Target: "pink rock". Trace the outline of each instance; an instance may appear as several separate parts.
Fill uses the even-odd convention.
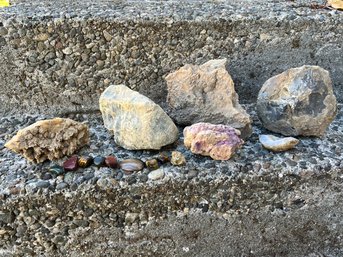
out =
[[[226,160],[230,159],[235,152],[244,142],[240,137],[240,132],[232,127],[225,125],[216,125],[208,123],[197,123],[193,125],[185,128],[183,132],[184,134],[184,143],[186,148],[190,149],[192,153],[208,156],[216,160]]]

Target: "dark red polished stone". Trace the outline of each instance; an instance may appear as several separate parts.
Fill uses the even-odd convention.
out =
[[[63,163],[63,167],[65,171],[74,171],[78,169],[78,156],[75,155],[73,156],[68,159]]]
[[[114,156],[107,156],[105,160],[106,167],[107,166],[111,168],[116,168],[118,165],[117,158]]]

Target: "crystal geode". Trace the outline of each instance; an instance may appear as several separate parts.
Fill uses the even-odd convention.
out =
[[[73,154],[76,150],[89,143],[89,134],[88,125],[74,121],[70,119],[58,118],[55,119],[39,121],[23,129],[19,130],[15,136],[5,144],[5,147],[17,153],[22,155],[29,160],[33,162],[40,163],[46,160],[55,160]]]
[[[240,137],[240,131],[229,126],[225,125],[216,125],[208,123],[197,123],[193,125],[185,128],[183,132],[184,134],[184,143],[186,148],[190,149],[192,153],[208,156],[216,160],[226,160],[230,159],[235,152],[244,142]]]

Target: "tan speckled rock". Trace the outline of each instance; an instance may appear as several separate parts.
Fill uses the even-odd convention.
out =
[[[257,113],[264,127],[274,132],[280,133],[286,136],[295,136],[299,135],[310,136],[320,136],[324,134],[326,129],[335,118],[337,107],[336,99],[333,93],[332,84],[329,74],[329,72],[317,66],[302,66],[302,67],[290,69],[282,73],[267,80],[259,92],[257,102]]]
[[[166,78],[168,89],[167,101],[171,108],[171,116],[175,119],[178,124],[189,125],[200,122],[207,122],[215,124],[225,124],[240,130],[243,138],[247,138],[251,133],[251,121],[249,116],[239,103],[237,94],[235,90],[233,81],[226,69],[226,59],[210,60],[202,65],[185,65],[178,70],[168,75]]]
[[[216,160],[226,160],[230,159],[237,149],[245,142],[239,137],[240,133],[238,130],[226,125],[216,125],[208,123],[197,123],[184,129],[184,143],[186,148],[190,149],[192,153],[208,156]]]
[[[171,155],[171,161],[170,161],[172,165],[177,166],[181,166],[186,164],[186,160],[184,156],[181,152],[177,151],[173,151]]]
[[[259,140],[263,146],[264,147],[269,150],[271,150],[277,152],[282,151],[286,151],[291,149],[295,147],[299,142],[299,140],[295,138],[291,137],[286,137],[282,138],[271,135],[260,135],[259,138]]]
[[[9,149],[22,155],[30,161],[39,163],[48,160],[55,160],[73,154],[76,150],[89,143],[89,136],[88,125],[74,121],[70,119],[56,118],[55,119],[39,121],[23,129],[19,130],[17,134],[9,141],[4,145]]]
[[[327,3],[330,6],[334,8],[339,10],[343,10],[343,0],[328,0]]]
[[[178,129],[168,115],[163,111],[161,107],[148,98],[134,91],[123,85],[111,85],[101,94],[99,102],[104,124],[107,129],[113,131],[114,135],[114,139],[117,144],[127,149],[133,150],[144,149],[159,149],[164,146],[172,143],[178,139]]]

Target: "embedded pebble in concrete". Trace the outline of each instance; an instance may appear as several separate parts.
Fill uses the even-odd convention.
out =
[[[152,180],[157,180],[162,179],[165,175],[164,169],[162,168],[158,169],[152,171],[148,174],[148,178]]]
[[[342,235],[341,216],[334,201],[342,202],[339,197],[342,165],[342,111],[321,139],[303,138],[296,148],[276,155],[265,149],[258,143],[258,135],[268,133],[261,126],[254,113],[254,107],[244,106],[254,121],[252,136],[231,160],[218,162],[206,157],[191,155],[182,144],[182,137],[176,144],[165,150],[169,153],[175,150],[182,152],[188,160],[184,167],[168,166],[168,183],[147,181],[147,170],[138,171],[135,177],[109,169],[103,170],[94,166],[74,172],[67,185],[63,180],[64,175],[52,177],[48,188],[38,188],[36,183],[50,165],[49,161],[35,166],[5,149],[0,150],[0,219],[4,218],[6,225],[1,224],[0,249],[7,256],[56,256],[56,250],[63,254],[79,256],[78,249],[86,249],[88,254],[117,255],[190,255],[220,247],[223,252],[229,248],[232,256],[249,255],[329,256],[342,256],[341,243],[337,236]],[[69,114],[79,121],[88,120],[91,131],[91,148],[80,149],[79,155],[91,154],[105,156],[115,153],[119,160],[134,158],[145,160],[158,157],[158,153],[153,151],[129,152],[117,147],[95,114],[86,114],[97,106],[99,94],[111,83],[125,83],[163,103],[166,94],[162,76],[182,66],[186,62],[199,64],[213,58],[230,57],[229,71],[234,77],[240,99],[254,101],[259,88],[268,77],[292,66],[306,62],[317,63],[332,70],[336,92],[342,92],[341,51],[342,13],[334,10],[311,8],[312,0],[273,1],[164,1],[162,6],[159,1],[59,1],[16,1],[12,8],[1,8],[0,65],[7,67],[0,74],[2,98],[0,112],[27,110],[45,112],[81,111],[85,114]],[[0,143],[4,144],[17,130],[49,116],[30,116],[25,115],[0,117]],[[99,190],[95,182],[106,175],[118,181],[118,186]],[[174,217],[187,214],[173,231],[173,223],[164,223],[169,214]],[[220,245],[222,230],[231,232],[234,239]],[[252,248],[247,249],[241,244],[242,234]],[[207,244],[192,244],[198,236]],[[61,51],[69,47],[71,54],[67,56]],[[328,206],[327,216],[319,210]],[[263,249],[261,242],[270,245],[270,249]],[[245,217],[253,217],[252,223],[245,222]],[[164,231],[176,232],[166,238]],[[305,215],[312,208],[316,211],[310,216]],[[193,216],[200,211],[210,215]],[[311,174],[319,176],[309,181]],[[205,224],[198,222],[207,216]],[[299,185],[302,177],[307,180]],[[289,239],[293,247],[285,243]],[[47,41],[40,41],[48,36]]]
[[[343,113],[340,104],[337,117],[329,127],[324,137],[320,138],[304,137],[294,149],[276,154],[263,148],[259,142],[259,135],[267,133],[257,118],[254,105],[244,105],[254,122],[252,135],[238,152],[229,161],[215,161],[208,157],[193,155],[183,146],[182,128],[179,128],[181,138],[174,145],[164,149],[162,153],[155,151],[127,151],[115,145],[112,137],[103,126],[100,114],[74,114],[69,116],[78,121],[89,120],[91,142],[95,147],[83,148],[77,154],[81,156],[107,156],[115,153],[118,160],[137,159],[144,161],[151,159],[160,159],[161,153],[169,155],[174,151],[178,151],[187,158],[187,163],[183,166],[174,166],[169,162],[160,163],[161,167],[168,176],[169,180],[163,179],[152,180],[149,176],[150,171],[146,168],[131,174],[125,174],[121,170],[103,167],[92,166],[58,175],[51,172],[52,178],[46,175],[52,165],[63,165],[63,159],[54,163],[46,162],[36,165],[30,163],[20,156],[5,149],[0,151],[0,202],[5,200],[5,204],[11,208],[9,203],[15,203],[17,197],[24,197],[20,202],[21,207],[33,206],[24,219],[35,219],[35,208],[43,211],[39,214],[43,219],[50,220],[44,213],[51,211],[46,205],[37,207],[34,201],[26,202],[25,198],[37,197],[42,200],[40,194],[49,194],[62,204],[75,207],[75,212],[69,214],[75,217],[80,217],[81,212],[88,221],[95,219],[86,228],[93,229],[96,224],[102,225],[112,223],[119,226],[126,226],[124,214],[110,212],[112,217],[97,215],[105,210],[97,208],[97,203],[91,207],[83,204],[97,197],[105,201],[113,200],[116,207],[125,210],[124,204],[131,204],[146,213],[153,212],[152,214],[139,214],[138,224],[143,224],[140,218],[146,215],[150,219],[153,215],[162,216],[167,215],[168,206],[178,211],[178,204],[202,210],[223,213],[233,206],[241,211],[257,207],[250,199],[261,199],[266,202],[271,201],[269,208],[273,209],[282,206],[281,202],[274,204],[275,191],[286,186],[291,187],[301,177],[328,175],[339,177],[340,172],[343,168],[343,143],[341,139],[343,135]],[[0,142],[4,142],[9,138],[19,129],[42,119],[51,118],[43,115],[35,116],[24,115],[0,118],[0,131],[6,131],[0,135]],[[66,229],[73,234],[75,224],[65,215],[56,220],[61,228],[56,233],[57,241],[66,238],[62,231]],[[254,186],[259,186],[261,191],[248,190],[249,185],[236,181],[252,181]],[[159,198],[152,202],[139,200],[147,193]],[[111,198],[105,198],[99,192],[112,192]],[[26,241],[21,246],[29,246],[39,241]],[[0,235],[1,242],[8,242],[9,238],[5,235]],[[21,221],[14,220],[11,226],[19,226]],[[202,192],[203,199],[191,196]],[[51,235],[53,228],[46,226]],[[219,191],[210,190],[217,186]],[[58,198],[57,194],[62,194],[62,199]],[[289,206],[285,206],[283,210],[289,210]],[[81,197],[68,197],[75,194]],[[224,179],[229,185],[222,184]],[[47,242],[51,240],[43,235]],[[160,184],[161,188],[153,189]],[[276,178],[282,178],[279,183]],[[293,194],[290,190],[286,194]],[[91,212],[96,214],[93,218]],[[230,202],[235,199],[235,203]]]

